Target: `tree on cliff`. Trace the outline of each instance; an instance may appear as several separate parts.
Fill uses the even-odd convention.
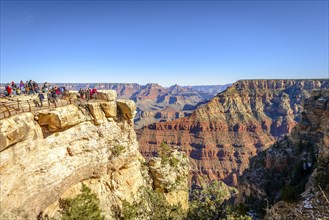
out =
[[[137,202],[136,200],[132,203],[125,201],[123,202],[122,213],[122,219],[126,220],[139,219],[161,220],[170,219],[185,219],[185,213],[181,207],[176,205],[172,206],[166,200],[165,196],[159,191],[144,187],[140,188],[140,189],[140,198]]]
[[[81,194],[77,195],[75,198],[61,199],[59,200],[60,212],[62,215],[62,220],[104,220],[105,218],[102,214],[101,216],[101,211],[99,207],[100,202],[98,197],[90,191],[92,190],[84,184],[82,184],[81,190]]]
[[[193,190],[190,195],[190,203],[188,212],[187,219],[192,220],[196,219],[203,220],[221,219],[232,220],[251,220],[251,217],[245,215],[245,213],[238,211],[236,207],[232,207],[223,205],[224,201],[230,198],[232,194],[234,194],[238,191],[234,188],[228,186],[222,182],[216,181],[207,182],[201,178],[199,179],[200,185]]]

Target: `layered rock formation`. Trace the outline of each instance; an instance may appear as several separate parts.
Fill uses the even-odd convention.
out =
[[[219,179],[230,185],[236,185],[238,176],[249,166],[249,158],[269,147],[279,138],[289,133],[299,120],[302,110],[302,103],[305,98],[309,96],[311,90],[329,88],[329,80],[242,80],[237,82],[225,91],[219,94],[209,102],[195,110],[192,115],[169,122],[161,122],[149,125],[137,131],[142,154],[147,157],[157,154],[159,145],[164,141],[168,144],[177,145],[189,155],[192,168],[192,178],[195,182],[198,176],[202,174],[208,175],[210,179]]]
[[[329,195],[329,94],[329,90],[320,90],[312,92],[312,96],[305,100],[304,109],[301,122],[294,128],[289,136],[277,142],[273,146],[251,160],[250,169],[245,171],[240,178],[239,185],[239,195],[238,202],[246,203],[251,207],[261,212],[267,209],[265,219],[329,219],[329,213],[328,209],[329,203],[325,197]]]
[[[135,119],[135,128],[139,128],[160,121],[169,121],[190,115],[197,106],[214,97],[217,93],[226,89],[229,84],[225,85],[203,86],[187,86],[183,87],[178,85],[174,85],[170,87],[166,88],[154,83],[150,83],[145,85],[141,85],[134,83],[99,83],[95,84],[75,83],[60,83],[56,85],[64,86],[70,90],[78,90],[82,88],[92,87],[96,86],[96,88],[103,92],[107,90],[111,91],[115,90],[118,94],[118,98],[130,99],[136,101],[137,111]]]
[[[1,218],[16,218],[35,219],[41,212],[55,218],[59,217],[58,208],[58,199],[62,197],[72,197],[79,193],[82,182],[90,187],[100,200],[100,207],[107,219],[114,219],[114,209],[120,208],[123,200],[131,201],[139,196],[137,192],[142,187],[153,187],[153,181],[159,181],[149,175],[148,168],[143,166],[144,160],[138,150],[138,144],[133,126],[133,119],[136,107],[132,101],[126,100],[115,100],[116,93],[110,92],[106,101],[89,102],[81,105],[72,105],[39,111],[34,113],[23,113],[0,121],[0,137],[1,141],[0,164],[1,178],[0,200]],[[164,192],[171,204],[177,203],[188,204],[187,192],[175,191],[177,200],[173,201],[172,196]],[[163,175],[162,181],[172,177]],[[186,172],[179,175],[186,175]]]

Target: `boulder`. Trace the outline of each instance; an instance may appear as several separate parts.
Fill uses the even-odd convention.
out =
[[[92,102],[90,102],[86,104],[91,114],[94,119],[95,124],[98,125],[102,124],[103,123],[107,120],[105,116],[105,114],[102,110],[100,103]]]
[[[34,120],[34,115],[31,113],[23,113],[4,119],[0,120],[0,151],[1,151],[12,145],[21,141],[27,140],[30,139],[35,139],[42,136],[41,128],[38,125]]]
[[[69,106],[60,107],[53,109],[49,109],[40,111],[38,114],[38,122],[40,126],[48,126],[49,130],[54,131],[67,128],[80,123],[86,120],[86,118],[83,113],[79,110],[77,106],[73,105],[67,105]]]
[[[126,119],[133,120],[136,113],[136,106],[134,101],[130,100],[128,100],[118,99],[116,103],[117,103],[117,105],[119,113],[120,114]]]
[[[99,99],[109,101],[114,101],[117,97],[117,92],[114,90],[99,90],[97,93],[97,99]]]
[[[106,117],[116,117],[117,115],[117,105],[115,101],[107,101],[109,102],[104,102],[100,103],[101,108],[105,114]]]

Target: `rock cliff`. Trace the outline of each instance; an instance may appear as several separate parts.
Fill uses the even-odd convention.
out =
[[[147,157],[157,154],[159,145],[163,142],[178,146],[189,155],[192,169],[192,180],[196,182],[198,175],[205,174],[212,179],[219,179],[230,185],[236,185],[238,176],[249,166],[249,159],[270,146],[279,138],[289,133],[300,119],[303,100],[309,96],[311,90],[329,88],[329,80],[240,80],[208,102],[195,110],[190,116],[167,122],[159,122],[137,130],[141,153]]]
[[[42,110],[34,113],[22,113],[0,121],[0,155],[1,187],[0,201],[1,217],[8,218],[14,217],[20,219],[35,219],[41,212],[55,218],[59,217],[58,208],[58,199],[65,197],[72,197],[78,194],[82,183],[90,187],[100,200],[100,206],[106,219],[115,219],[114,209],[119,209],[123,200],[131,201],[139,196],[137,192],[142,187],[153,187],[153,181],[159,182],[158,178],[149,175],[149,168],[144,166],[145,162],[138,149],[138,144],[133,126],[133,120],[136,108],[133,101],[125,100],[116,100],[116,92],[105,93],[106,100],[76,105],[70,105],[53,109]],[[187,207],[188,202],[187,191],[174,191],[170,194],[164,192],[167,199],[171,204],[182,203]],[[170,173],[160,171],[165,175],[161,176],[162,181],[173,180]],[[187,170],[180,174],[186,181],[179,183],[187,186]],[[152,166],[152,173],[159,169],[163,170],[164,168]],[[180,199],[173,200],[173,196]]]
[[[230,84],[223,85],[201,86],[184,86],[174,85],[166,88],[154,83],[149,83],[145,85],[141,85],[134,83],[61,83],[57,83],[56,86],[64,86],[69,90],[74,90],[78,91],[81,87],[83,89],[96,86],[99,90],[104,91],[108,90],[117,92],[119,98],[134,100],[136,102],[137,112],[135,119],[135,128],[139,128],[160,121],[169,121],[186,116],[190,115],[197,106],[214,97],[219,92],[227,88]]]
[[[325,197],[329,195],[329,90],[313,91],[311,97],[305,100],[304,105],[304,110],[300,123],[292,130],[291,134],[276,143],[268,149],[255,157],[251,159],[250,169],[246,170],[240,178],[239,185],[239,196],[238,201],[246,204],[262,213],[266,214],[264,219],[329,219],[329,214],[328,210],[329,204]]]

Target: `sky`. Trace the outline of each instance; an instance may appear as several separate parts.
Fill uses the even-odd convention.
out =
[[[137,83],[141,84],[156,83],[165,86],[176,84],[183,85],[211,85],[231,83],[241,79],[273,79],[328,78],[329,60],[328,53],[328,1],[297,1],[286,1],[282,0],[270,1],[109,1],[42,1],[1,1],[1,83],[30,79],[40,82],[74,82]]]

